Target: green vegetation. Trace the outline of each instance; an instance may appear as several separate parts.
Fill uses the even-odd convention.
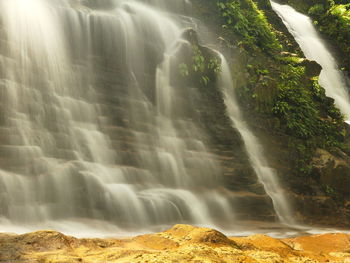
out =
[[[308,13],[313,16],[317,16],[321,15],[325,12],[325,8],[323,4],[317,4],[313,6],[309,9]]]
[[[313,154],[317,148],[329,149],[333,147],[342,147],[345,135],[343,117],[334,104],[334,100],[325,96],[325,90],[319,85],[317,76],[319,71],[310,72],[312,64],[295,55],[285,52],[288,48],[281,35],[267,20],[263,11],[258,8],[257,3],[251,0],[219,0],[218,7],[225,22],[223,26],[224,30],[232,31],[241,37],[236,44],[240,46],[242,50],[255,58],[247,66],[249,77],[248,83],[237,91],[243,106],[255,116],[269,120],[265,123],[272,125],[269,129],[288,135],[288,147],[294,159],[294,173],[298,175],[309,176],[312,168],[310,164]],[[324,6],[318,5],[313,8],[312,12],[320,13]]]
[[[328,185],[324,185],[323,187],[325,192],[327,196],[334,198],[338,198],[338,194],[336,190],[332,187]]]
[[[348,0],[280,0],[292,6],[301,12],[309,14],[313,19],[315,24],[324,35],[328,37],[330,42],[334,45],[341,54],[340,60],[346,70],[350,73],[350,4]]]
[[[282,71],[278,81],[278,88],[279,92],[274,103],[273,112],[285,123],[287,132],[294,137],[304,140],[310,141],[315,140],[314,145],[322,148],[340,146],[341,132],[341,128],[343,121],[340,111],[334,106],[333,101],[325,109],[328,114],[322,114],[322,110],[323,103],[327,103],[327,98],[324,93],[324,89],[318,84],[317,79],[314,79],[313,86],[308,89],[304,87],[302,80],[305,73],[305,68],[290,65],[282,66]]]
[[[332,4],[328,10],[320,11],[316,13],[314,12],[315,6],[311,7],[309,11],[313,16],[317,22],[319,27],[320,31],[329,36],[335,43],[341,52],[345,53],[345,64],[348,70],[350,70],[349,66],[350,62],[350,4]]]
[[[222,15],[225,19],[226,23],[223,27],[232,29],[243,38],[239,45],[241,46],[245,46],[249,49],[255,50],[259,48],[271,54],[273,54],[280,51],[282,47],[278,41],[275,33],[268,22],[262,10],[259,10],[255,2],[251,0],[247,0],[243,1],[239,0],[227,1],[222,0],[217,3]]]
[[[304,67],[287,65],[282,68],[282,72],[278,81],[278,86],[279,92],[276,98],[273,110],[274,114],[281,120],[286,132],[290,135],[289,145],[296,153],[298,157],[295,168],[302,174],[309,175],[312,167],[309,164],[314,152],[318,148],[329,149],[333,147],[341,147],[344,139],[344,130],[343,117],[340,112],[334,105],[334,101],[326,97],[324,89],[318,84],[318,78],[313,79],[313,85],[309,88],[304,87],[303,76],[305,76]]]
[[[194,74],[199,74],[200,84],[207,86],[210,81],[214,81],[213,77],[215,77],[221,71],[221,67],[218,58],[206,58],[200,48],[197,44],[192,44],[192,51],[193,53],[190,64],[186,64],[185,62],[179,64],[179,70],[182,77],[188,77]]]

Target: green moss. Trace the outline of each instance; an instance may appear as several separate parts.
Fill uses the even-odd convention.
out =
[[[349,71],[350,55],[350,4],[342,5],[333,5],[326,13],[317,15],[315,18],[317,20],[320,30],[331,38],[335,43],[342,53],[343,52],[345,55],[345,60]]]
[[[305,73],[305,68],[300,66],[287,65],[281,67],[281,73],[278,82],[279,93],[274,103],[273,111],[282,121],[286,127],[286,131],[293,137],[309,141],[316,138],[315,146],[324,148],[327,147],[339,146],[342,138],[341,132],[342,130],[343,118],[338,109],[331,103],[325,108],[326,114],[322,112],[324,105],[320,103],[326,103],[327,98],[322,87],[318,84],[317,79],[313,79],[313,84],[310,88],[306,88],[303,82],[303,77]]]
[[[222,0],[218,2],[218,6],[221,12],[222,17],[225,18],[226,24],[222,27],[232,29],[243,38],[239,44],[249,50],[250,49],[254,50],[258,48],[268,53],[273,54],[280,51],[282,47],[277,39],[275,32],[271,28],[262,10],[259,10],[255,2],[251,0],[232,0],[228,1]]]

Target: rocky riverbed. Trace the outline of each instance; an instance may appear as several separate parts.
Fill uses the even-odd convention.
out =
[[[350,263],[350,234],[328,234],[307,236],[285,239],[276,239],[260,234],[247,237],[234,237],[230,238],[219,232],[212,229],[195,227],[187,225],[176,225],[167,231],[124,239],[78,239],[53,231],[40,231],[21,235],[0,233],[0,262],[13,262],[72,263],[79,262],[94,263],[117,262],[149,262],[169,263],[186,262],[207,263],[246,262],[253,263],[257,262],[268,263],[305,263],[334,262]]]

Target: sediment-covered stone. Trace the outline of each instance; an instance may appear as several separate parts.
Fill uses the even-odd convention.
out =
[[[177,225],[161,233],[150,234],[128,239],[80,239],[69,237],[55,231],[41,231],[23,235],[0,234],[0,262],[40,262],[44,263],[83,262],[89,263],[96,262],[126,262],[130,263],[143,262],[153,263],[158,262],[164,263],[187,262],[224,263],[228,262],[271,263],[293,263],[350,262],[350,235],[344,234],[335,234],[317,235],[286,239],[276,239],[261,234],[248,237],[239,237],[229,238],[216,230],[185,225]]]

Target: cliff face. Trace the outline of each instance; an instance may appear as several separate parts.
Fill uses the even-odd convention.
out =
[[[334,100],[325,95],[325,91],[317,82],[321,67],[316,63],[305,59],[297,44],[285,27],[280,19],[272,10],[269,1],[231,0],[214,2],[203,0],[194,0],[194,10],[201,19],[215,32],[223,51],[231,57],[240,104],[250,125],[260,139],[265,148],[265,153],[271,166],[276,169],[295,207],[299,220],[310,223],[343,225],[349,223],[350,214],[349,205],[348,183],[350,172],[349,158],[347,146],[349,140],[348,129],[340,112],[334,104]]]

